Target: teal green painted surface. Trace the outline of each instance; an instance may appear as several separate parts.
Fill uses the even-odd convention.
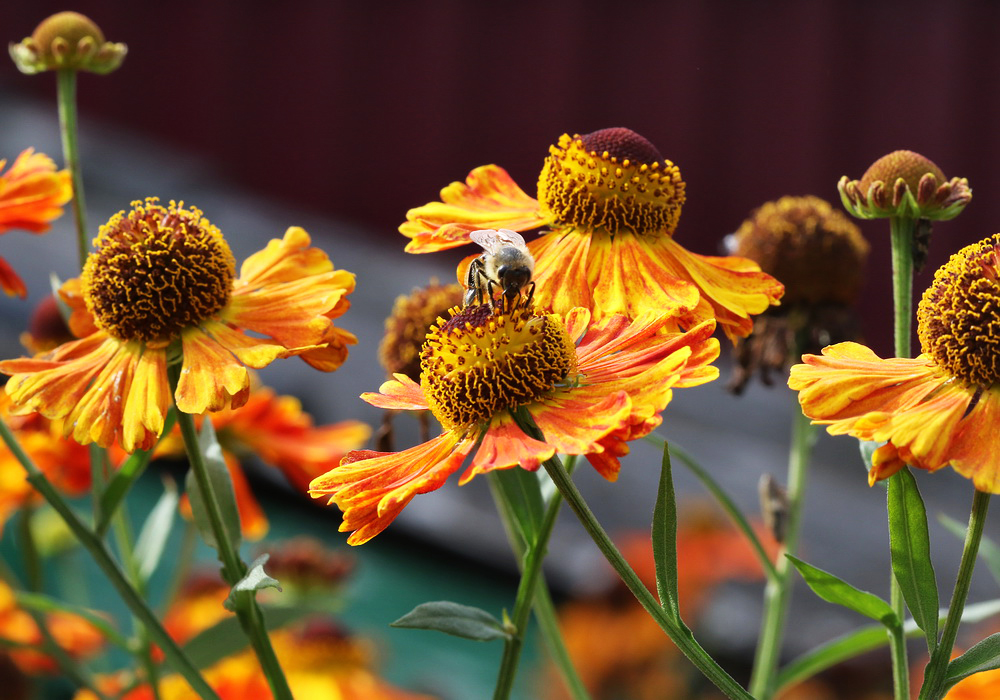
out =
[[[262,502],[272,524],[266,544],[306,534],[320,539],[326,547],[351,553],[356,565],[345,592],[343,608],[337,618],[355,635],[371,640],[376,648],[379,675],[401,687],[432,694],[445,700],[490,699],[502,648],[501,642],[474,642],[428,631],[389,628],[390,623],[424,601],[451,600],[485,609],[498,617],[513,603],[517,580],[465,564],[420,543],[393,539],[391,531],[360,547],[346,546],[346,535],[337,531],[339,516],[335,508],[327,509],[306,500],[279,499]],[[83,553],[74,551],[46,563],[46,590],[70,601],[109,611],[125,630],[131,623],[126,609],[114,596],[102,574]],[[513,698],[517,700],[533,700],[542,696],[538,689],[541,648],[532,630],[526,645]],[[160,477],[154,468],[141,478],[127,498],[134,533],[138,533],[146,514],[162,492]],[[183,523],[178,516],[165,554],[150,586],[149,598],[155,606],[163,603],[179,554]],[[14,523],[7,527],[0,545],[0,554],[18,572],[22,568],[14,537]],[[111,653],[95,665],[95,671],[106,672],[129,662],[125,654]],[[196,556],[200,570],[218,569],[213,550],[199,544]],[[243,546],[243,559],[248,562],[267,545],[259,543]],[[44,699],[65,697],[64,686],[47,686]],[[79,509],[90,507],[81,501]]]

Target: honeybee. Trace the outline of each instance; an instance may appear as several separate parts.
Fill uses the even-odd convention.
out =
[[[534,267],[534,258],[526,247],[523,237],[516,232],[506,229],[472,231],[469,237],[486,251],[470,263],[466,285],[468,289],[464,298],[464,305],[469,306],[475,302],[482,304],[488,302],[492,307],[496,302],[494,295],[496,287],[503,291],[499,301],[502,308],[511,308],[523,290],[527,287],[526,303],[532,299],[535,284],[531,279]]]

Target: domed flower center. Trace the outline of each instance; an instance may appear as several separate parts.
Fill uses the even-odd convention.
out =
[[[527,404],[543,396],[576,369],[576,351],[561,319],[555,315],[537,315],[523,306],[507,312],[495,311],[488,305],[474,305],[463,309],[439,327],[432,327],[421,354],[421,384],[431,411],[447,431],[490,420],[498,411]]]
[[[143,202],[132,202],[132,211],[116,213],[100,230],[95,243],[96,251],[89,256],[82,274],[83,297],[98,327],[120,340],[167,341],[176,337],[183,328],[196,325],[217,313],[229,300],[235,275],[235,261],[219,230],[204,218],[200,210],[171,202],[169,207],[159,206],[157,198],[150,197]]]
[[[923,296],[918,308],[918,333],[923,352],[932,357],[939,365],[966,382],[988,389],[1000,380],[1000,272],[1000,233],[982,241],[963,248],[936,272],[934,280]]]
[[[654,144],[627,128],[612,128],[574,137],[564,134],[551,149],[538,182],[538,198],[542,206],[542,213],[550,216],[555,224],[593,231],[603,231],[613,235],[620,231],[652,235],[672,234],[677,224],[685,198],[685,185],[678,169],[671,161],[662,159]]]
[[[781,308],[802,304],[814,306],[825,303],[851,305],[856,300],[864,280],[863,271],[869,248],[860,231],[845,215],[820,198],[812,196],[798,197],[787,196],[759,207],[740,227],[735,234],[735,254],[756,261],[763,271],[777,278],[786,286]]]
[[[873,182],[882,181],[891,191],[898,179],[902,178],[914,195],[918,194],[920,178],[929,173],[934,176],[939,184],[948,182],[940,168],[927,158],[915,152],[907,150],[898,150],[881,157],[871,165],[861,178],[859,187],[861,192],[866,196]]]

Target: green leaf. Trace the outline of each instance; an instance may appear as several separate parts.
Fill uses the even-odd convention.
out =
[[[225,658],[241,651],[249,645],[249,638],[243,633],[237,616],[230,616],[200,633],[185,644],[183,650],[197,668],[204,669]],[[261,606],[266,628],[270,630],[278,629],[315,613],[315,609],[307,606],[295,607],[279,607]]]
[[[995,581],[1000,585],[1000,546],[984,535],[981,540],[978,555],[983,559]],[[968,526],[944,514],[938,514],[938,520],[947,530],[957,536],[960,540],[964,541]]]
[[[509,505],[513,516],[513,522],[524,544],[529,547],[534,544],[544,516],[544,505],[537,473],[518,468],[494,470],[494,483],[499,487],[502,496]]]
[[[776,680],[776,690],[809,678],[837,664],[888,644],[888,636],[884,627],[880,625],[869,625],[845,634],[815,648],[794,659],[781,669]],[[962,622],[975,624],[1000,613],[1000,599],[967,605],[963,613]],[[923,634],[912,619],[907,619],[903,624],[904,634],[908,637],[915,637]],[[939,623],[946,619],[948,609],[939,609]]]
[[[43,594],[17,591],[15,597],[17,604],[21,607],[42,613],[61,612],[79,616],[87,621],[97,629],[105,639],[123,649],[130,650],[131,646],[128,640],[116,629],[105,614],[60,600]]]
[[[889,479],[888,504],[890,546],[892,569],[906,603],[919,627],[924,631],[929,652],[933,653],[937,645],[938,617],[938,593],[934,569],[930,557],[930,546],[925,507],[914,478],[908,469],[903,469]]]
[[[95,531],[102,536],[106,532],[117,509],[135,481],[139,478],[149,464],[153,450],[136,450],[115,472],[100,497],[99,518]],[[172,409],[167,413],[160,439],[171,432],[176,421],[176,412]]]
[[[489,613],[481,609],[448,601],[436,601],[420,604],[408,613],[391,624],[391,627],[434,630],[476,641],[490,641],[496,639],[510,639],[511,635],[500,621]]]
[[[872,593],[861,590],[830,573],[809,564],[791,555],[785,554],[800,573],[807,584],[817,595],[826,601],[846,607],[868,617],[879,621],[887,627],[896,627],[902,623],[888,603]]]
[[[231,477],[225,463],[211,420],[205,419],[203,423],[198,442],[200,451],[204,460],[209,480],[219,505],[227,538],[232,544],[233,550],[238,550],[241,542],[240,520],[235,498]],[[194,520],[203,539],[208,545],[218,550],[218,546],[197,480],[193,469],[189,469],[185,482],[186,489],[190,499]]]
[[[947,667],[947,673],[944,683],[944,688],[949,688],[956,683],[976,673],[1000,668],[1000,633],[995,633],[977,643],[960,656],[952,660]]]
[[[172,480],[164,480],[164,492],[147,517],[140,532],[134,549],[140,575],[144,581],[148,581],[158,566],[175,519],[179,497],[176,487]]]
[[[677,516],[675,494],[672,479],[672,468],[668,446],[664,444],[660,477],[652,523],[652,539],[657,588],[661,606],[676,620],[681,620],[678,601],[677,564],[676,536],[677,532]]]
[[[263,566],[269,559],[270,554],[264,553],[251,563],[247,572],[232,588],[229,595],[224,603],[224,607],[231,611],[236,611],[236,603],[235,596],[243,592],[253,593],[264,588],[276,588],[279,592],[282,590],[279,581],[265,573]]]

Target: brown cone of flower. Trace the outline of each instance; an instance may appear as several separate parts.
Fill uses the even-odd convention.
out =
[[[870,248],[855,224],[820,197],[785,197],[765,204],[752,213],[733,236],[733,253],[751,259],[786,286],[781,306],[771,308],[757,319],[752,335],[736,344],[736,371],[728,388],[740,394],[755,371],[759,371],[762,382],[770,386],[772,372],[784,373],[790,359],[804,352],[818,352],[827,345],[857,338],[857,321],[852,308],[864,283],[864,264]]]

